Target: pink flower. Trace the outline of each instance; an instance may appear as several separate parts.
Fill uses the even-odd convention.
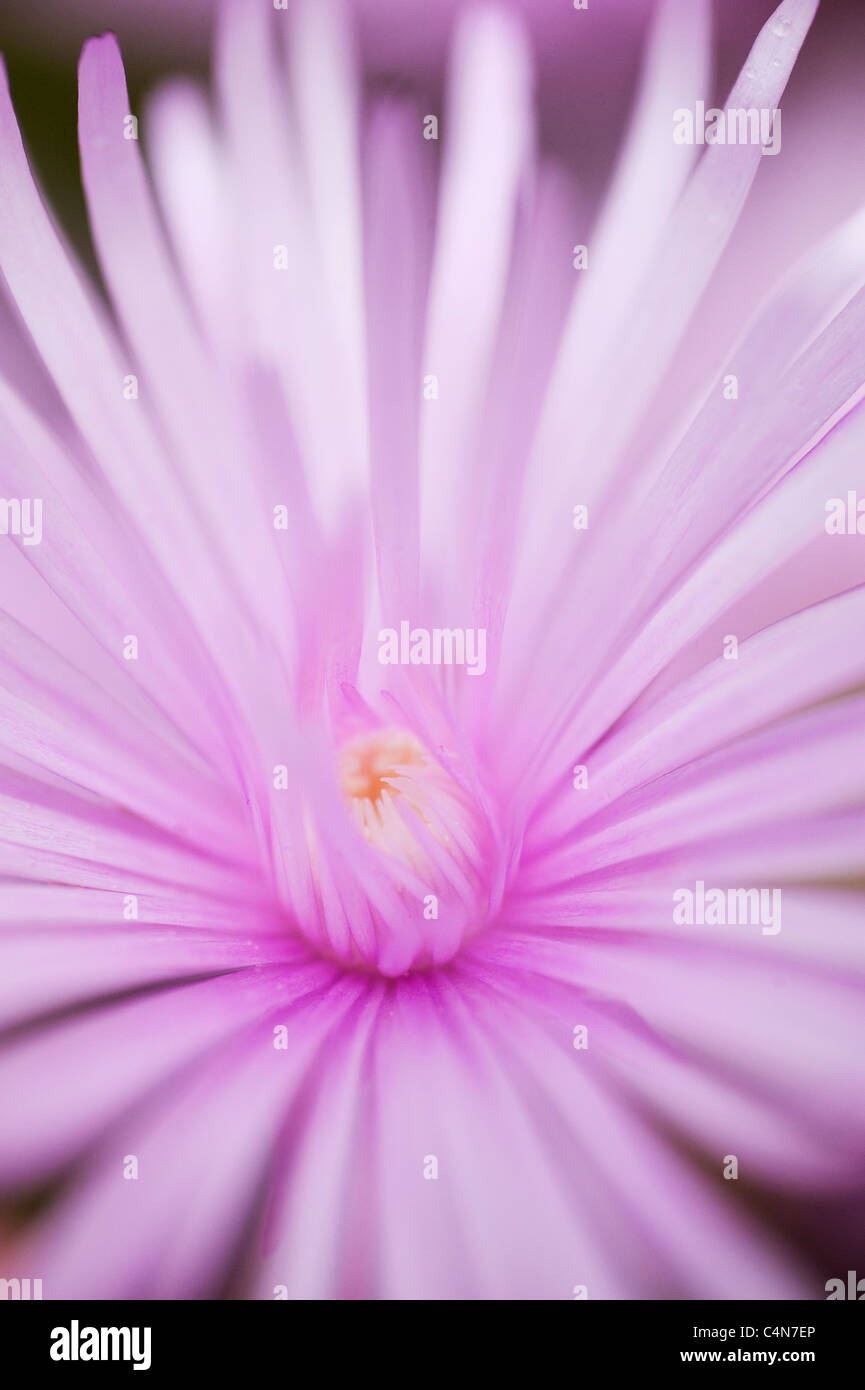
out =
[[[862,215],[836,225],[725,340],[705,317],[722,258],[774,130],[703,146],[673,136],[706,95],[709,38],[705,5],[672,0],[658,8],[622,156],[596,222],[569,175],[535,147],[529,53],[515,15],[484,8],[461,18],[442,110],[379,94],[363,102],[349,35],[320,2],[284,13],[234,0],[221,11],[214,110],[188,82],[169,84],[140,116],[130,110],[118,47],[110,35],[87,43],[80,67],[80,164],[107,305],[64,246],[32,183],[5,86],[0,101],[0,260],[8,289],[0,398],[6,522],[0,712],[4,757],[0,1183],[18,1223],[0,1276],[42,1278],[45,1298],[814,1298],[852,1262],[861,1228],[863,945],[855,880],[862,867],[863,565],[858,506],[865,456]],[[817,0],[784,0],[759,36],[726,108],[775,113]]]

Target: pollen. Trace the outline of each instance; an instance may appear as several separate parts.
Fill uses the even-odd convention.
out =
[[[344,742],[336,751],[336,768],[342,797],[351,818],[396,892],[383,916],[375,906],[370,913],[376,929],[376,965],[385,974],[400,974],[410,967],[442,963],[454,956],[465,936],[487,919],[490,899],[488,861],[490,837],[489,826],[455,752],[440,744],[433,750],[405,728],[383,726]]]
[[[347,801],[369,802],[374,806],[384,798],[386,789],[393,795],[399,795],[400,780],[427,762],[425,751],[415,736],[405,730],[385,728],[352,739],[341,747],[339,758],[340,789]]]
[[[430,838],[450,852],[454,847],[454,829],[467,815],[466,800],[457,784],[412,732],[400,728],[383,727],[345,742],[338,751],[338,772],[343,799],[360,832],[371,846],[401,861],[419,873],[429,872]],[[426,844],[425,851],[418,842],[419,836]]]

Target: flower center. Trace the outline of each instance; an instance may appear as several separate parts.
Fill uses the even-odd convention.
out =
[[[391,885],[391,909],[373,913],[382,953],[379,960],[389,959],[393,970],[439,963],[452,957],[465,935],[484,922],[489,905],[488,884],[489,827],[476,799],[449,758],[447,768],[409,730],[385,726],[350,739],[337,750],[337,766],[342,797],[359,831],[377,855]]]
[[[354,738],[342,746],[339,753],[339,770],[342,793],[354,814],[365,818],[384,798],[386,788],[392,794],[401,795],[400,781],[410,770],[424,765],[426,756],[420,742],[407,731],[387,728]]]
[[[434,761],[414,734],[399,728],[382,728],[349,740],[339,751],[340,788],[353,818],[369,844],[407,864],[418,873],[430,873],[430,835],[436,845],[452,851],[454,819],[471,813],[471,804],[456,782]]]

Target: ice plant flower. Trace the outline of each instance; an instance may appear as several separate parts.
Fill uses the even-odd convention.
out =
[[[530,59],[517,18],[492,7],[462,17],[441,112],[380,91],[363,102],[348,33],[329,6],[232,2],[219,15],[213,104],[191,83],[171,82],[141,114],[130,111],[119,50],[110,35],[89,41],[80,61],[80,162],[102,287],[76,266],[33,182],[4,83],[0,99],[0,257],[5,283],[0,421],[5,517],[0,715],[3,759],[0,1184],[11,1223],[0,1275],[42,1278],[44,1298],[814,1298],[851,1263],[861,1195],[864,946],[854,882],[862,864],[863,570],[857,496],[865,496],[865,264],[862,216],[834,229],[724,343],[705,330],[700,306],[765,156],[758,142],[692,145],[673,139],[673,113],[706,98],[709,32],[701,0],[667,0],[658,8],[619,165],[594,224],[569,176],[535,147]],[[757,38],[728,107],[775,111],[817,4],[785,0]],[[840,498],[854,534],[827,531],[827,504]],[[463,659],[483,633],[484,671]]]

